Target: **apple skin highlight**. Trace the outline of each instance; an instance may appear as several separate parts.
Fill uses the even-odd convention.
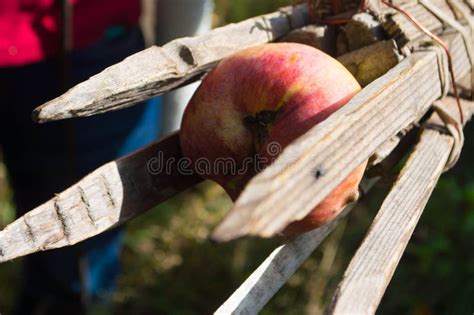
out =
[[[183,117],[180,134],[180,141],[183,155],[191,159],[193,169],[204,178],[213,180],[220,184],[234,201],[248,182],[256,173],[256,165],[247,165],[248,158],[257,155],[268,166],[276,157],[269,146],[276,143],[282,149],[348,102],[361,88],[356,80],[345,67],[332,57],[310,46],[293,43],[271,43],[243,50],[223,60],[207,75],[187,106]],[[292,223],[285,229],[284,234],[298,234],[320,226],[335,217],[346,204],[357,197],[359,183],[366,167],[365,163],[354,170],[351,174],[302,220]],[[195,162],[204,157],[211,166],[221,159],[233,159],[236,168],[225,172],[212,169],[208,172],[197,171]],[[243,174],[236,174],[236,170],[246,169]]]

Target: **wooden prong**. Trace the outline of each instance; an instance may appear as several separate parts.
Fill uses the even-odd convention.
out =
[[[174,134],[143,149],[115,161],[108,163],[101,167],[49,201],[32,210],[9,225],[0,232],[0,262],[2,262],[39,251],[71,245],[96,235],[110,228],[120,224],[150,209],[161,202],[201,181],[199,177],[184,175],[187,171],[179,169],[178,161],[181,156],[178,134]]]
[[[220,307],[214,314],[257,314],[274,295],[288,280],[300,266],[308,257],[333,230],[346,215],[351,211],[355,204],[351,203],[332,221],[318,228],[290,239],[282,245],[276,248],[224,303]],[[377,150],[380,159],[388,158],[387,167],[391,169],[404,157],[406,152],[404,149],[395,148],[392,144],[399,141],[395,140],[383,144]],[[380,180],[381,176],[376,176],[369,178],[364,178],[360,184],[360,189],[364,196]]]
[[[334,189],[355,168],[370,157],[381,144],[415,121],[419,117],[428,111],[432,103],[442,95],[439,77],[439,58],[446,58],[440,51],[426,50],[415,52],[383,76],[370,84],[341,109],[288,146],[274,163],[252,179],[238,199],[233,208],[213,233],[212,238],[217,241],[227,241],[246,235],[270,237],[280,232],[291,222],[302,219]],[[460,34],[444,38],[449,42],[453,56],[457,63],[455,70],[457,77],[461,77],[471,69]],[[324,168],[325,175],[315,180],[313,173],[314,168]]]
[[[61,96],[48,102],[33,111],[33,119],[38,122],[44,122],[82,116],[88,116],[126,108],[138,102],[166,92],[199,79],[207,71],[221,59],[239,50],[273,41],[293,30],[309,24],[310,20],[307,4],[283,8],[276,12],[252,18],[236,24],[231,24],[196,37],[177,39],[161,47],[154,46],[130,56],[123,61],[108,68],[84,82],[77,85]]]
[[[406,16],[397,11],[393,11],[393,14],[389,14],[382,18],[384,28],[389,36],[397,41],[397,44],[401,47],[410,42],[415,42],[420,39],[425,38],[425,34],[418,29]],[[399,6],[414,17],[417,21],[423,21],[423,26],[434,33],[440,33],[444,27],[443,23],[425,7],[417,1],[395,1]],[[448,15],[454,17],[454,14],[444,0],[431,0],[435,3],[443,8]],[[379,1],[383,9],[386,12],[391,10]]]

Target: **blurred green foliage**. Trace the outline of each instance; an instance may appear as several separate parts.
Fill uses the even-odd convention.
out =
[[[209,314],[216,309],[282,240],[278,239],[270,240],[248,239],[220,245],[210,243],[206,238],[232,204],[219,186],[206,182],[168,201],[129,224],[123,252],[123,271],[116,299],[118,314]],[[379,314],[472,314],[474,309],[474,170],[471,164],[474,157],[474,124],[466,129],[467,139],[461,160],[456,168],[442,177],[403,256],[379,308]],[[262,314],[320,314],[329,300],[343,272],[361,241],[390,186],[390,182],[382,182],[321,245],[263,310]],[[282,0],[216,0],[216,25],[238,21],[251,16],[268,12],[291,2]],[[13,302],[15,289],[20,279],[20,261],[0,265],[0,312],[7,314]],[[11,200],[11,192],[6,184],[5,171],[0,166],[0,228],[13,220],[14,213]]]

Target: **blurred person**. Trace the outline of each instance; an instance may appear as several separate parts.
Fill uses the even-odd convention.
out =
[[[56,122],[39,125],[30,119],[33,108],[60,95],[65,89],[82,81],[144,48],[142,33],[138,25],[141,8],[139,0],[70,0],[68,5],[65,0],[0,0],[0,141],[14,194],[14,199],[19,216],[43,203],[104,163],[124,155],[153,141],[159,132],[159,100],[155,99],[127,109],[98,116]],[[23,262],[23,281],[13,314],[59,314],[110,313],[111,297],[116,288],[120,265],[119,260],[123,231],[118,228],[73,246],[27,256]],[[63,30],[65,8],[72,8],[71,39]],[[69,39],[71,51],[64,49]]]

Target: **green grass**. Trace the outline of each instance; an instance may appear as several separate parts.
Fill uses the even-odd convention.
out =
[[[19,275],[20,266],[20,262],[9,262],[0,265],[0,313],[8,314],[15,296],[15,292],[20,280],[20,273]],[[13,203],[12,202],[12,193],[8,186],[6,172],[4,165],[1,162],[1,154],[0,156],[0,229],[2,229],[9,223],[13,221],[15,216]]]
[[[277,9],[294,3],[294,1],[288,0],[215,0],[217,25],[221,25],[229,23],[233,23],[255,16],[271,12]]]

